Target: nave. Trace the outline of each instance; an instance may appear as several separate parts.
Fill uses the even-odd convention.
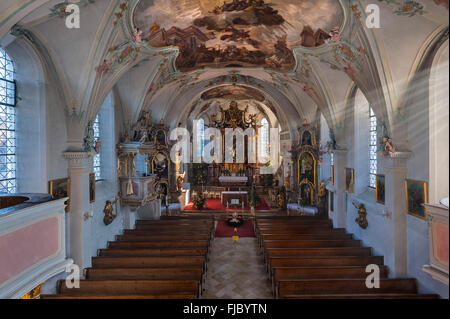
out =
[[[214,218],[166,217],[158,221],[137,221],[136,228],[116,237],[116,241],[108,242],[108,248],[99,250],[98,255],[92,259],[92,268],[86,268],[85,279],[81,281],[79,289],[70,289],[63,280],[58,282],[58,295],[42,295],[41,299],[271,299],[427,299],[439,299],[437,294],[418,294],[415,278],[389,278],[389,271],[382,256],[373,256],[371,247],[365,247],[343,228],[333,228],[331,220],[320,218],[277,216],[267,215],[244,221],[253,225],[257,237],[238,238],[215,238],[217,222]],[[366,271],[369,265],[379,270],[379,286],[371,287],[367,284],[371,271]]]

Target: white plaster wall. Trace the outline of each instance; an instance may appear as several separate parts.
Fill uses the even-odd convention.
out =
[[[368,116],[368,105],[364,104],[364,97],[357,94],[355,101],[355,109],[354,116],[350,116],[346,123],[347,167],[355,168],[355,194],[343,193],[346,198],[346,228],[348,232],[354,234],[355,238],[362,240],[365,247],[372,247],[374,255],[381,256],[391,256],[395,245],[393,230],[393,220],[382,216],[386,206],[376,203],[375,190],[368,188]],[[429,255],[428,226],[427,222],[412,216],[407,217],[407,245],[408,277],[417,279],[418,288],[420,293],[436,293],[445,298],[449,298],[449,290],[447,286],[435,280],[429,275],[422,271],[423,266],[429,264]],[[426,145],[429,137],[428,132],[428,112],[423,111],[429,107],[426,99],[420,99],[411,107],[409,128],[410,132],[409,144],[414,156],[408,161],[408,178],[428,181],[429,149]],[[362,229],[355,221],[358,215],[356,208],[352,205],[352,201],[364,204],[368,213],[367,218],[369,225],[367,229]],[[393,270],[393,261],[386,258],[384,263]],[[379,155],[378,173],[383,174],[383,168],[380,164],[382,160]],[[442,146],[442,153],[448,146],[448,142]],[[403,183],[395,187],[404,187]],[[415,128],[421,133],[414,132]],[[354,123],[350,122],[354,119]]]
[[[425,293],[437,293],[443,298],[449,298],[449,286],[442,283],[434,279],[428,274],[423,271],[422,266],[430,264],[429,257],[428,225],[426,221],[420,219],[413,216],[408,215],[407,221],[408,223],[408,231],[407,235],[408,245],[408,276],[411,277],[416,278],[420,292]]]
[[[430,76],[430,164],[429,195],[430,203],[437,203],[444,198],[449,196],[449,96],[448,92],[449,84],[449,49],[448,40],[440,49],[435,58],[435,63],[432,68]]]
[[[323,157],[323,161],[321,166],[320,167],[320,180],[326,180],[324,181],[330,180],[330,184],[331,182],[331,154],[324,154]],[[320,120],[320,133],[321,141],[322,145],[326,145],[326,144],[329,140],[329,128],[325,119],[323,115],[321,115]]]
[[[90,250],[92,256],[97,256],[97,249],[106,248],[107,242],[115,240],[116,235],[121,234],[126,222],[125,217],[125,212],[121,209],[119,201],[115,206],[115,212],[118,216],[111,225],[106,226],[103,221],[104,215],[103,210],[107,200],[113,201],[118,195],[119,188],[116,176],[116,156],[115,147],[118,141],[119,131],[117,122],[121,120],[121,112],[120,105],[116,105],[112,92],[106,99],[99,112],[100,126],[100,135],[102,140],[101,153],[101,181],[96,182],[96,201],[90,205],[94,216],[91,220],[91,245]]]

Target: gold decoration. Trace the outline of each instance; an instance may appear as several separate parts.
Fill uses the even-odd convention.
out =
[[[114,206],[113,205],[117,203],[118,199],[116,199],[112,202],[108,200],[105,205],[104,210],[103,210],[105,215],[103,220],[105,225],[110,225],[114,220],[117,216],[117,214],[113,214],[114,208]]]
[[[368,228],[367,213],[367,211],[364,204],[360,204],[359,206],[354,202],[351,203],[355,206],[354,207],[358,209],[358,218],[355,219],[355,221],[361,228],[366,229]]]
[[[27,300],[35,299],[39,299],[41,295],[41,290],[44,283],[41,283],[41,284],[33,289],[21,298],[22,299],[29,299]]]

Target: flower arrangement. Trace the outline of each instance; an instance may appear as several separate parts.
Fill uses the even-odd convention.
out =
[[[202,194],[200,194],[195,197],[194,196],[193,202],[193,206],[199,210],[203,209],[206,203],[206,199],[204,195]]]

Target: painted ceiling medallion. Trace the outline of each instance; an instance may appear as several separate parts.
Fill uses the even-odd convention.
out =
[[[228,85],[212,89],[204,93],[201,97],[204,100],[218,99],[239,100],[249,100],[253,99],[262,102],[266,99],[258,90],[249,87],[241,86],[236,86]]]
[[[203,68],[246,67],[262,67],[282,72],[286,72],[294,68],[295,60],[292,49],[299,46],[313,47],[323,44],[334,27],[342,25],[343,11],[338,0],[273,0],[269,1],[261,0],[140,0],[134,11],[134,24],[142,33],[142,38],[153,47],[179,46],[180,50],[176,63],[178,69],[185,72]]]

